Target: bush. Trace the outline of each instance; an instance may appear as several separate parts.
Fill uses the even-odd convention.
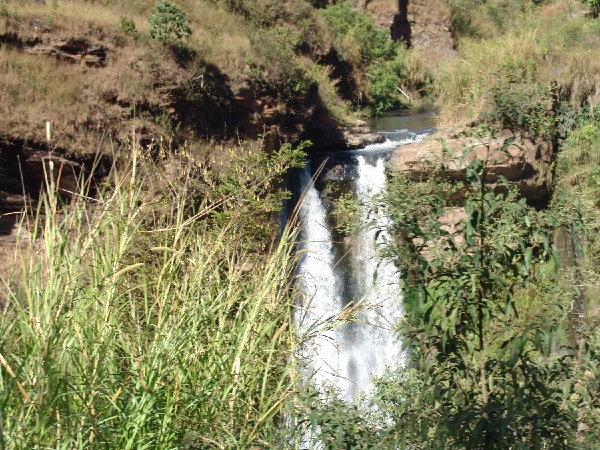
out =
[[[587,4],[590,8],[592,17],[596,18],[599,16],[600,12],[600,0],[581,0],[583,4]]]
[[[465,167],[467,181],[460,187],[462,194],[459,204],[443,182],[437,190],[433,182],[423,186],[421,197],[413,195],[420,182],[408,180],[404,174],[393,174],[384,203],[397,240],[390,245],[389,252],[396,260],[400,269],[404,293],[420,299],[420,316],[410,315],[400,331],[410,347],[407,366],[376,382],[375,398],[380,412],[386,413],[403,448],[427,448],[498,449],[541,448],[566,449],[577,448],[580,437],[576,432],[578,419],[590,411],[591,400],[580,392],[596,392],[596,373],[597,357],[582,347],[580,355],[561,345],[566,308],[557,300],[549,301],[540,312],[524,321],[519,317],[516,299],[519,290],[529,288],[543,266],[554,267],[549,277],[558,276],[556,254],[550,240],[556,227],[570,227],[571,216],[537,211],[520,198],[514,186],[505,181],[506,193],[495,193],[485,181],[490,169],[486,162],[475,159]],[[443,213],[449,206],[464,216],[450,233],[443,222]],[[593,429],[596,418],[592,416],[588,425]],[[590,441],[586,448],[598,448]]]
[[[261,89],[268,90],[274,89],[285,99],[303,98],[308,92],[313,83],[309,78],[307,73],[297,60],[295,50],[300,43],[297,33],[286,27],[276,27],[271,29],[262,29],[254,35],[252,41],[256,56],[248,61],[252,70],[255,84]]]
[[[137,30],[134,20],[126,17],[122,16],[119,21],[119,26],[120,30],[124,32],[127,35],[131,36],[135,38],[139,37],[139,33]]]
[[[528,62],[519,60],[504,62],[502,69],[502,75],[492,89],[493,100],[490,120],[503,127],[516,132],[525,132],[532,136],[540,136],[550,140],[554,138],[557,127],[555,118],[552,112],[554,108],[554,94],[552,85],[548,83],[542,84],[534,81],[537,65],[533,59]]]
[[[191,30],[188,21],[187,13],[177,5],[169,0],[163,0],[155,4],[154,13],[149,19],[150,25],[150,38],[157,40],[163,45],[170,43],[176,43],[179,47],[183,38],[188,38],[191,34]]]
[[[398,107],[401,102],[399,95],[398,88],[401,81],[404,77],[402,72],[403,66],[401,62],[395,60],[390,61],[386,64],[374,64],[369,68],[369,72],[373,77],[369,89],[369,93],[374,110],[374,114],[378,116],[386,111]]]
[[[333,32],[335,48],[341,59],[354,67],[353,76],[359,89],[363,86],[364,91],[355,96],[355,103],[359,104],[363,97],[367,98],[372,106],[375,114],[379,115],[385,111],[398,106],[400,102],[397,89],[402,78],[402,65],[398,45],[389,39],[389,32],[382,30],[377,30],[369,16],[354,9],[347,3],[336,3],[320,11],[327,21]]]
[[[507,83],[501,82],[493,88],[493,110],[489,118],[502,127],[515,131],[525,132],[532,136],[538,136],[553,140],[556,128],[556,119],[551,113],[553,109],[554,99],[552,87],[548,84],[531,83],[520,78],[511,80]]]

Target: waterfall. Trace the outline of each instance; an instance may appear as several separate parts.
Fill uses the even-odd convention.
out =
[[[300,287],[303,297],[300,303],[299,326],[306,331],[318,325],[334,319],[348,302],[361,302],[361,310],[354,321],[323,332],[311,341],[305,352],[311,355],[311,364],[315,372],[313,380],[316,385],[328,384],[338,387],[348,401],[355,401],[361,393],[369,393],[371,375],[381,375],[387,365],[401,363],[402,355],[394,331],[394,324],[401,315],[402,307],[397,271],[393,263],[378,258],[377,244],[382,242],[387,236],[385,231],[375,238],[376,230],[372,227],[362,231],[353,239],[355,243],[344,264],[336,260],[336,252],[327,218],[327,209],[311,179],[308,166],[300,176],[305,193],[300,212],[302,227],[301,236]],[[362,211],[363,222],[373,221],[381,228],[389,219],[372,214],[367,205],[371,197],[382,192],[385,187],[385,155],[372,158],[359,155],[350,158],[348,163],[354,165],[356,171],[355,188],[359,201],[365,205]]]
[[[345,395],[349,399],[355,400],[361,392],[368,393],[371,387],[370,376],[383,374],[386,365],[401,364],[403,357],[394,327],[402,313],[402,301],[397,270],[393,262],[380,258],[377,245],[383,244],[388,236],[385,229],[389,219],[381,214],[370,212],[369,201],[373,196],[383,193],[385,189],[385,160],[383,156],[372,158],[360,155],[356,157],[357,164],[356,193],[363,206],[362,217],[364,223],[370,222],[374,225],[361,232],[356,238],[355,250],[352,255],[354,269],[352,276],[356,292],[362,296],[365,312],[358,316],[359,323],[349,325],[354,330],[346,336],[345,348],[348,353],[349,364],[348,368],[349,376],[352,382],[352,390]],[[379,234],[376,239],[376,230],[384,230]]]
[[[300,281],[300,290],[303,295],[299,302],[298,325],[304,332],[310,333],[313,327],[334,318],[342,307],[342,300],[339,294],[339,279],[336,273],[331,230],[327,222],[326,210],[317,190],[311,182],[311,175],[308,163],[300,177],[301,185],[304,191],[304,197],[300,208],[301,232],[301,247],[302,257],[299,265]],[[311,356],[311,364],[315,371],[314,381],[318,386],[326,383],[335,384],[340,367],[340,354],[336,329],[328,329],[312,340],[305,352]]]
[[[302,332],[309,333],[328,321],[332,322],[349,302],[358,307],[354,321],[332,328],[326,327],[310,340],[304,351],[314,372],[311,379],[315,386],[334,385],[348,402],[352,402],[371,391],[371,376],[383,374],[387,365],[402,364],[404,358],[394,328],[402,313],[402,297],[399,285],[399,275],[393,263],[380,258],[378,248],[389,237],[384,231],[377,233],[376,229],[384,230],[389,219],[369,209],[372,196],[384,193],[386,180],[385,165],[388,154],[400,144],[418,141],[431,132],[430,128],[415,132],[400,130],[383,133],[388,139],[385,143],[372,145],[361,151],[337,153],[336,158],[341,159],[344,173],[353,175],[350,183],[362,207],[362,222],[374,224],[352,238],[349,250],[333,240],[333,234],[328,221],[328,206],[312,181],[309,163],[300,177],[303,199],[300,205],[301,233],[301,259],[299,264],[300,290],[303,296],[298,302],[297,325]]]

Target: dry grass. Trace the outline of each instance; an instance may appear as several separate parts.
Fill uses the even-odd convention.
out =
[[[169,120],[172,99],[164,93],[186,81],[188,68],[178,64],[171,52],[148,40],[148,18],[152,12],[153,1],[108,1],[86,2],[71,0],[59,1],[55,8],[49,0],[45,5],[22,0],[8,2],[8,17],[0,20],[0,35],[15,34],[20,39],[38,39],[49,47],[58,40],[71,37],[104,46],[107,53],[106,66],[93,68],[58,60],[53,56],[26,54],[27,49],[17,50],[7,46],[0,48],[0,110],[4,118],[0,124],[0,132],[8,137],[23,138],[35,142],[43,142],[45,120],[54,123],[55,145],[76,154],[95,152],[103,138],[106,152],[110,151],[110,136],[122,143],[131,132],[131,119],[135,117],[138,128],[151,135],[164,134],[163,123]],[[213,65],[229,78],[230,87],[235,90],[243,87],[248,76],[248,68],[245,59],[251,51],[248,28],[243,19],[213,4],[187,1],[181,5],[189,12],[193,34],[188,44],[195,61]],[[126,35],[119,25],[122,16],[133,21],[140,36],[137,40]]]
[[[599,23],[580,17],[571,17],[566,13],[549,15],[531,13],[515,18],[511,31],[499,36],[484,40],[467,38],[461,39],[459,49],[461,58],[442,67],[437,82],[442,122],[448,125],[476,119],[479,113],[487,111],[493,86],[497,86],[516,71],[522,72],[530,83],[556,83],[563,98],[578,106],[587,101],[593,106],[600,102],[600,61],[596,56],[596,50],[600,44]]]
[[[397,0],[369,0],[371,1],[366,1],[365,10],[374,17],[376,24],[382,27],[389,27],[393,21],[393,17],[399,12],[399,5]]]
[[[53,119],[56,112],[72,108],[77,109],[76,104],[85,84],[85,75],[80,71],[74,70],[71,66],[60,63],[53,59],[29,55],[24,55],[18,51],[6,48],[0,48],[0,65],[1,69],[0,82],[0,97],[2,101],[0,107],[3,119],[0,123],[0,132],[4,134],[20,130],[31,138],[43,140],[44,133],[43,128],[45,121]],[[26,129],[21,129],[23,124],[27,124]]]
[[[4,21],[4,30],[0,24],[0,31],[21,31],[28,28],[30,32],[50,31],[80,35],[99,33],[115,30],[121,16],[129,15],[127,9],[108,7],[101,4],[70,0],[62,0],[58,3],[58,7],[54,8],[51,1],[42,4],[21,0],[8,3],[7,8],[13,20]]]

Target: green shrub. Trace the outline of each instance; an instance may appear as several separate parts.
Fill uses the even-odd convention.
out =
[[[396,44],[389,39],[389,32],[376,29],[370,16],[354,9],[346,2],[331,5],[320,11],[330,26],[334,35],[335,45],[342,59],[360,67],[366,67],[375,60],[383,59],[390,60],[396,56]]]
[[[492,89],[493,101],[490,120],[502,127],[515,131],[525,132],[532,136],[540,136],[552,140],[557,129],[555,117],[553,113],[555,98],[553,87],[550,83],[544,84],[531,81],[531,77],[527,75],[527,69],[522,68],[523,63],[519,63],[519,69],[513,70],[505,64],[504,69],[509,71],[507,77],[500,79]]]
[[[600,14],[600,0],[580,0],[582,3],[587,4],[590,8],[592,17],[597,18]]]
[[[406,366],[376,382],[375,399],[379,411],[386,415],[402,448],[459,448],[464,449],[577,448],[581,437],[576,433],[578,418],[597,409],[597,401],[579,392],[596,391],[598,358],[583,345],[580,355],[562,346],[567,307],[554,295],[534,317],[520,320],[516,297],[537,275],[540,267],[548,265],[554,270],[547,276],[558,277],[556,254],[550,239],[556,227],[569,226],[572,216],[537,211],[520,198],[515,186],[505,181],[506,193],[496,193],[484,181],[490,170],[487,162],[475,159],[465,167],[466,180],[462,186],[460,203],[442,183],[437,190],[434,183],[426,183],[421,196],[414,196],[419,181],[407,180],[404,174],[393,174],[385,202],[396,240],[388,248],[400,267],[404,291],[422,299],[415,306],[424,314],[410,315],[400,331],[410,347]],[[443,218],[446,208],[454,208],[463,218],[450,232]],[[593,429],[597,420],[591,413],[589,425]],[[586,448],[597,448],[590,439]],[[578,368],[578,360],[587,368]]]
[[[304,97],[314,83],[309,77],[306,70],[301,66],[295,54],[296,48],[300,43],[299,37],[295,31],[287,27],[277,27],[269,29],[261,29],[252,36],[252,42],[256,57],[248,59],[256,86],[265,91],[275,89],[283,99],[296,99]]]
[[[188,38],[191,34],[191,29],[188,22],[187,13],[177,5],[169,0],[162,0],[154,5],[154,14],[149,18],[150,26],[150,38],[157,40],[163,45],[171,43],[176,43],[179,47],[183,38]]]
[[[378,116],[389,110],[399,107],[401,103],[400,95],[398,89],[401,81],[404,77],[402,72],[403,66],[401,62],[395,60],[384,63],[372,64],[369,68],[369,73],[372,77],[369,88],[369,95],[373,104],[374,114]]]
[[[367,99],[376,115],[399,105],[400,101],[397,89],[403,76],[402,71],[403,67],[398,45],[389,39],[389,31],[376,29],[370,16],[353,9],[347,2],[331,4],[320,12],[327,21],[333,33],[335,47],[340,58],[354,67],[353,77],[358,90],[364,90],[355,96],[355,104],[360,104],[363,98]]]
[[[119,21],[119,29],[125,33],[126,34],[135,38],[139,36],[134,20],[126,17],[122,16]]]

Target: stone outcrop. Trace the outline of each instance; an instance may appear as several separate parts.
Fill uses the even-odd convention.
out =
[[[363,148],[367,145],[384,142],[385,138],[383,135],[375,133],[370,129],[364,121],[357,120],[354,125],[342,128],[342,134],[346,149],[356,149]]]
[[[394,16],[391,28],[391,33],[394,40],[403,41],[407,46],[421,49],[428,57],[428,65],[435,66],[448,57],[457,57],[451,32],[451,15],[449,7],[441,0],[399,0],[399,12]]]
[[[106,45],[98,42],[93,42],[86,38],[46,36],[42,35],[23,39],[14,33],[8,33],[0,36],[0,43],[18,48],[28,54],[42,55],[47,56],[54,57],[61,61],[80,64],[90,67],[101,67],[105,65],[107,56],[108,49]]]
[[[91,156],[78,158],[68,154],[62,149],[54,149],[50,152],[45,145],[30,143],[20,140],[15,140],[0,138],[0,237],[13,233],[23,211],[36,211],[40,196],[45,189],[50,177],[54,180],[57,193],[63,202],[68,202],[73,194],[80,192],[79,184],[83,177],[89,177],[94,167],[93,175],[99,180],[107,174],[111,165],[110,160],[106,157]]]
[[[537,142],[521,136],[513,136],[508,133],[493,139],[481,139],[454,137],[438,133],[423,141],[399,147],[394,153],[390,162],[392,170],[409,173],[412,179],[426,179],[434,175],[457,181],[464,180],[466,175],[466,167],[475,159],[486,161],[487,170],[486,181],[500,190],[505,189],[498,176],[505,177],[509,182],[514,182],[523,196],[533,202],[543,202],[550,194],[552,174],[550,168],[553,152],[553,146],[545,142]],[[507,139],[511,139],[510,145]]]
[[[350,150],[363,148],[367,145],[384,142],[385,138],[383,135],[373,132],[363,120],[356,120],[355,123],[347,126],[341,126],[334,121],[323,114],[320,120],[313,120],[307,124],[305,132],[302,136],[303,139],[307,139],[312,141],[313,145],[310,150],[315,151]]]

